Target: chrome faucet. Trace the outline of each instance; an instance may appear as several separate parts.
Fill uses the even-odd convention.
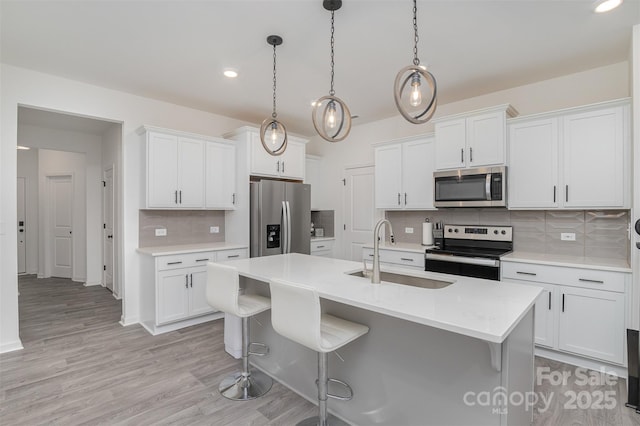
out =
[[[385,219],[381,219],[376,225],[374,229],[374,249],[373,270],[371,280],[372,284],[377,284],[381,282],[380,277],[379,247],[380,241],[379,243],[380,237],[379,236],[381,227],[386,223],[389,230],[390,236],[390,242],[395,245],[395,239],[393,233],[392,226],[389,220]]]

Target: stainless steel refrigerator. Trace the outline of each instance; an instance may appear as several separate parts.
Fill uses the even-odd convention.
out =
[[[250,219],[250,257],[257,257],[287,253],[295,253],[310,254],[310,225],[311,221],[310,204],[310,196],[311,186],[307,184],[270,180],[262,180],[250,183]]]

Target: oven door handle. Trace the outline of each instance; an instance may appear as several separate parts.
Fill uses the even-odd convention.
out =
[[[428,260],[433,260],[449,262],[456,263],[463,263],[467,264],[484,266],[495,267],[500,267],[500,261],[496,259],[491,259],[472,257],[468,257],[449,255],[427,253],[425,257],[427,261]]]

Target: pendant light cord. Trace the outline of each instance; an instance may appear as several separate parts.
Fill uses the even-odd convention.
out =
[[[277,117],[276,108],[276,46],[274,43],[273,50],[273,109],[272,116],[274,119]]]
[[[330,63],[331,67],[331,83],[329,95],[333,96],[335,95],[334,84],[334,12],[332,9],[331,14],[331,36],[330,40],[331,52],[331,59]]]
[[[417,18],[417,0],[413,0],[414,5],[413,10],[413,16],[414,38],[414,57],[413,62],[415,66],[417,66],[421,63],[418,57],[418,47],[417,47],[419,39],[418,33]]]

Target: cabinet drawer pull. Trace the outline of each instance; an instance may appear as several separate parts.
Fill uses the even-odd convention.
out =
[[[184,262],[180,261],[176,261],[174,262],[168,262],[167,265],[174,265],[181,264]]]
[[[551,292],[549,292],[548,295],[548,309],[551,310]]]
[[[189,274],[185,274],[185,288],[189,289],[189,279],[188,281]]]
[[[369,254],[369,257],[374,257],[374,254]]]
[[[403,257],[399,258],[404,261],[409,261],[413,262],[414,260],[415,259],[407,258],[401,258]]]
[[[522,275],[535,276],[538,274],[536,273],[526,272],[518,271],[515,273]]]
[[[227,255],[227,258],[236,258],[240,256],[239,254],[234,254],[236,255]]]
[[[604,281],[600,280],[596,280],[590,279],[579,278],[579,281],[584,282],[595,283],[600,284],[604,284]]]
[[[204,258],[202,259],[196,259],[196,262],[202,262],[207,261],[210,259],[208,258]]]
[[[326,246],[322,245],[320,245],[316,247],[318,249],[323,248]]]

